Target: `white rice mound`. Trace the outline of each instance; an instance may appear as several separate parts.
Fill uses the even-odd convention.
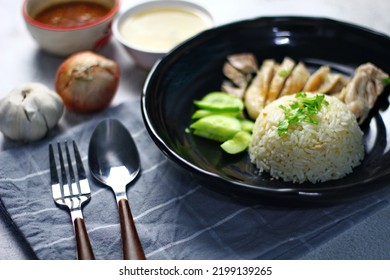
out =
[[[295,94],[282,97],[267,105],[262,111],[256,121],[249,150],[251,162],[256,165],[260,172],[268,172],[273,178],[280,178],[287,182],[301,183],[308,181],[312,183],[323,182],[341,178],[352,172],[353,168],[359,165],[364,156],[364,149],[363,134],[353,113],[349,111],[345,104],[335,97],[325,95],[329,105],[323,104],[321,109],[317,116],[319,123],[315,124],[303,122],[289,127],[287,134],[279,135],[277,128],[280,120],[285,119],[284,111],[278,106],[282,105],[289,107],[295,98]],[[307,93],[307,97],[314,96],[314,93]]]

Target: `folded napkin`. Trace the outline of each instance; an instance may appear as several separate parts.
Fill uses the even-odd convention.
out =
[[[160,152],[147,133],[141,115],[139,101],[132,101],[121,104],[77,125],[51,136],[40,142],[9,149],[0,153],[0,196],[2,204],[0,211],[6,212],[17,227],[39,259],[76,259],[75,239],[68,210],[57,207],[51,196],[48,149],[48,144],[71,139],[76,139],[85,166],[88,173],[87,156],[89,140],[93,130],[103,118],[118,118],[129,130],[138,146],[140,153],[142,172],[137,181],[127,187],[129,201],[142,244],[148,259],[297,259],[314,248],[357,223],[375,211],[388,204],[388,195],[376,194],[356,201],[326,207],[312,208],[281,208],[262,205],[248,205],[216,192],[201,184],[189,174],[175,165]],[[96,183],[89,175],[92,193],[91,201],[82,209],[96,259],[122,259],[119,218],[117,206],[112,191]]]

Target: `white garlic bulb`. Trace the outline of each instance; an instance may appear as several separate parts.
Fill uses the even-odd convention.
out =
[[[59,95],[44,85],[39,83],[27,83],[14,89],[5,97],[0,102],[0,130],[4,135],[13,140],[27,142],[31,142],[42,138],[57,124],[63,113],[64,109],[63,101]]]

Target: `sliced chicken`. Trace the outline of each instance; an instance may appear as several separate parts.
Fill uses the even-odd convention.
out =
[[[302,90],[303,88],[310,76],[310,72],[307,69],[304,63],[300,62],[299,62],[293,70],[291,74],[287,79],[283,88],[280,94],[280,96],[288,95],[291,94],[296,93]]]
[[[325,94],[329,93],[332,89],[341,79],[341,74],[335,73],[337,74],[331,73],[329,73],[324,81],[320,86],[317,91],[317,92]]]
[[[223,73],[228,80],[224,81],[221,86],[221,90],[235,96],[242,98],[244,97],[244,94],[248,86],[254,75],[258,70],[257,61],[254,55],[249,53],[242,53],[228,56],[227,61],[223,66]]]
[[[338,79],[336,83],[333,86],[327,93],[331,95],[335,95],[335,96],[339,95],[343,88],[349,83],[350,79],[349,77],[344,77],[346,76],[341,75],[340,79]]]
[[[289,77],[292,71],[295,66],[295,61],[288,57],[285,57],[274,76],[273,76],[267,96],[266,103],[268,104],[278,98],[287,78]]]
[[[226,62],[223,66],[223,74],[233,83],[239,88],[246,88],[250,80],[250,76],[248,76],[248,74],[242,72],[237,69],[232,65],[228,62]]]
[[[253,74],[257,72],[258,68],[258,66],[256,58],[253,54],[249,53],[243,53],[239,54],[229,55],[226,60],[235,68],[241,72],[247,74]]]
[[[262,109],[264,108],[270,84],[273,77],[275,73],[275,66],[276,64],[274,60],[270,59],[266,59],[259,70],[249,86],[245,94],[244,100],[247,111],[249,116],[254,120],[256,119]]]
[[[238,97],[239,98],[243,100],[246,89],[246,87],[244,87],[240,88],[234,85],[231,81],[225,80],[222,82],[221,89],[222,91],[227,93],[230,95]]]
[[[367,117],[369,113],[370,109],[372,109],[379,95],[383,92],[384,88],[384,79],[390,76],[374,65],[370,63],[366,63],[361,65],[356,69],[351,81],[348,84],[343,90],[341,94],[342,98],[344,102],[348,107],[355,115],[359,123],[362,124]]]
[[[319,69],[312,74],[306,83],[303,89],[303,91],[310,92],[317,92],[320,87],[326,80],[330,72],[330,67],[328,66],[321,66]]]
[[[276,72],[279,67],[279,64],[277,63],[272,59],[266,59],[262,65],[262,73],[261,77],[262,81],[261,89],[262,95],[264,95],[267,99],[271,84],[271,83]]]

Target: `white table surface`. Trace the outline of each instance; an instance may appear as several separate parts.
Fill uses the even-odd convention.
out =
[[[390,1],[386,0],[270,0],[192,0],[200,4],[210,11],[217,26],[234,21],[262,16],[279,16],[291,15],[325,17],[356,24],[390,36]],[[1,64],[0,71],[0,98],[4,96],[13,88],[23,83],[32,81],[41,82],[53,88],[54,75],[62,59],[51,56],[41,51],[26,29],[21,13],[23,0],[2,1],[0,33]],[[314,249],[302,259],[366,259],[369,251],[369,259],[390,259],[390,207],[386,207],[317,248]],[[108,54],[119,62],[123,76],[126,75],[127,79],[122,79],[119,89],[113,102],[113,106],[125,100],[136,98],[140,95],[143,84],[148,73],[138,68],[117,42],[113,41],[103,50],[101,54]],[[24,244],[14,236],[13,228],[0,215],[0,259],[22,260],[31,258],[30,252],[26,251]],[[145,1],[122,0],[122,9],[140,2]],[[0,151],[8,148],[2,135],[0,135]],[[71,125],[74,120],[70,117],[61,121]],[[343,245],[344,251],[338,250],[339,244]]]

